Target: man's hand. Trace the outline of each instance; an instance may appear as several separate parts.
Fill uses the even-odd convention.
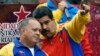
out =
[[[82,9],[80,11],[81,15],[83,15],[87,14],[90,10],[90,6],[85,4],[82,4],[81,7]]]
[[[61,1],[58,5],[58,9],[59,9],[64,12],[64,10],[66,7],[67,6],[66,1]]]

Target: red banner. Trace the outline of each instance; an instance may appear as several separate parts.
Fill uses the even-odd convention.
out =
[[[25,5],[27,4],[22,5],[18,4],[8,4],[10,5],[6,4],[1,4],[0,7],[0,48],[6,44],[14,40],[12,39],[15,37],[19,37],[18,26],[18,24],[19,22],[27,17],[33,16],[32,15],[31,11],[32,13],[35,8],[36,8],[37,4],[29,4]]]
[[[91,21],[88,25],[89,35],[90,43],[92,47],[93,51],[93,56],[100,56],[100,6],[93,6],[92,4],[91,9]]]

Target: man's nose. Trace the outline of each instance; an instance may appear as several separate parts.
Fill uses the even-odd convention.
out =
[[[40,31],[39,30],[35,33],[38,35],[40,35]]]
[[[43,24],[43,29],[46,29],[47,27],[47,25]]]

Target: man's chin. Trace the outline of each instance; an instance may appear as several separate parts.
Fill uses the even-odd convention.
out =
[[[49,32],[45,32],[47,33],[42,33],[43,36],[47,39],[52,39],[52,34]]]
[[[34,40],[33,43],[38,43],[40,41],[38,40]]]
[[[49,40],[51,40],[53,38],[52,35],[47,35],[46,39],[47,38]]]
[[[33,41],[34,42],[36,43],[39,42],[40,39],[38,38],[34,38]]]

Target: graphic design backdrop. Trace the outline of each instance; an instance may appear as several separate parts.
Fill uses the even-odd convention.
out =
[[[12,4],[14,5],[10,4],[9,5],[7,4],[3,5],[5,4],[1,5],[0,6],[0,48],[4,45],[8,43],[9,42],[13,41],[13,40],[14,37],[18,37],[19,35],[18,28],[17,30],[18,26],[18,23],[25,18],[28,17],[32,16],[31,12],[34,10],[37,5],[38,4],[32,4],[34,5],[30,4],[25,4],[27,5],[23,4],[25,5],[16,4]]]

